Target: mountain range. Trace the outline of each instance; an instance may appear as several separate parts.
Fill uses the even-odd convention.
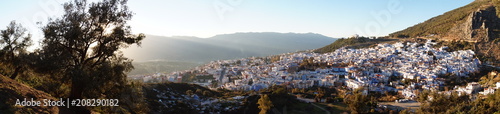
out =
[[[257,32],[226,34],[218,35],[208,38],[204,38],[180,36],[168,37],[149,35],[143,42],[142,48],[133,46],[124,50],[124,55],[135,60],[136,70],[131,74],[138,73],[137,71],[150,72],[155,72],[172,71],[188,69],[207,62],[215,60],[234,59],[255,56],[266,56],[296,51],[318,49],[314,52],[330,52],[337,49],[333,47],[357,45],[355,47],[363,47],[372,45],[378,43],[384,43],[393,42],[398,39],[417,38],[422,38],[439,40],[445,42],[442,46],[450,46],[457,49],[473,49],[481,60],[494,64],[500,62],[500,18],[499,20],[500,3],[496,0],[476,0],[467,5],[450,11],[400,31],[389,34],[389,37],[395,39],[382,39],[378,40],[366,39],[370,41],[357,43],[351,40],[350,44],[346,44],[347,39],[342,42],[333,43],[336,39],[313,33],[286,33],[264,32]]]
[[[274,55],[284,53],[316,49],[334,42],[336,39],[319,34],[311,33],[286,33],[264,32],[251,32],[247,33],[222,34],[207,38],[202,38],[185,36],[163,37],[165,36],[146,35],[146,39],[143,40],[141,46],[132,46],[123,50],[125,56],[134,60],[135,70],[130,74],[136,74],[158,72],[167,72],[179,70],[185,70],[210,61],[218,60],[244,58],[253,56],[257,57]]]
[[[241,33],[217,35],[209,38],[187,37],[182,36],[168,37],[149,35],[142,43],[142,47],[133,46],[122,50],[126,57],[133,59],[135,69],[132,73],[140,74],[144,73],[173,71],[191,68],[208,61],[220,59],[232,59],[253,56],[264,56],[302,50],[316,49],[320,52],[330,52],[340,47],[358,45],[368,46],[370,42],[392,42],[396,40],[416,38],[423,38],[440,40],[440,42],[449,42],[449,44],[458,46],[471,45],[473,50],[480,56],[484,56],[489,61],[500,62],[500,24],[499,18],[500,6],[497,0],[477,0],[467,5],[448,12],[389,35],[394,38],[374,39],[363,38],[338,40],[318,34],[310,33],[301,34],[293,33]],[[137,89],[124,89],[140,95],[133,95],[126,92],[121,95],[129,99],[136,99],[147,102],[147,106],[154,112],[174,112],[187,113],[191,111],[196,111],[194,105],[199,105],[186,97],[189,89],[196,94],[201,94],[196,90],[200,89],[219,98],[221,93],[214,92],[196,85],[181,83],[168,83],[164,84],[135,85]],[[35,76],[29,83],[11,79],[0,74],[0,113],[70,113],[74,111],[65,107],[47,106],[15,106],[16,100],[30,98],[38,100],[44,99],[57,100],[54,96],[40,88],[34,86],[49,88],[58,84],[54,82],[48,82],[49,77],[41,76]],[[482,101],[491,105],[470,101],[459,103],[459,105],[470,104],[463,107],[455,106],[449,106],[452,114],[457,108],[466,112],[470,109],[485,109],[477,113],[484,113],[499,105],[494,101],[487,101],[495,98],[487,98]],[[256,103],[259,97],[248,97],[246,101],[253,103],[236,104],[244,107],[242,112],[254,111],[258,109]],[[52,92],[68,93],[69,89],[66,83],[58,89]],[[120,102],[120,106],[133,106],[141,102]],[[308,110],[313,110],[306,105],[294,105],[298,107],[304,107]],[[222,91],[226,94],[231,95],[228,91]],[[495,83],[495,77],[487,77],[492,79]],[[146,99],[141,100],[143,94]],[[162,102],[169,102],[168,106]],[[335,106],[333,110],[341,108]],[[289,110],[295,107],[288,107]],[[176,106],[169,104],[177,104]]]

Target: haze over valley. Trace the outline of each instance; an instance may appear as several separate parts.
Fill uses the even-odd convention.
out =
[[[151,35],[147,35],[147,38],[142,41],[141,48],[134,45],[130,46],[129,48],[123,49],[124,55],[134,60],[135,69],[129,75],[144,74],[159,72],[169,72],[189,69],[216,60],[237,59],[251,57],[262,57],[279,54],[293,52],[315,49],[319,48],[334,42],[336,39],[319,34],[311,33],[286,33],[264,32],[252,32],[248,33],[239,33],[218,35],[208,38],[203,38],[183,36],[166,37]]]
[[[500,17],[500,0],[462,0],[456,1],[416,0],[294,1],[244,0],[151,0],[145,1],[133,0],[45,0],[37,2],[18,0],[13,0],[0,3],[0,62],[0,114],[22,113],[64,113],[91,114],[95,113],[170,114],[318,114],[370,113],[393,114],[472,114],[479,113],[492,114],[500,112]]]

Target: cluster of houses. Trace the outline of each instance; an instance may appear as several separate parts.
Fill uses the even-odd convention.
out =
[[[408,98],[415,98],[417,91],[425,89],[430,90],[442,90],[446,76],[453,76],[466,77],[473,73],[478,72],[481,63],[478,59],[474,57],[474,52],[470,50],[462,50],[450,52],[446,51],[447,47],[433,48],[434,42],[429,40],[425,43],[406,43],[400,42],[392,44],[379,44],[375,47],[359,49],[354,49],[340,48],[333,52],[324,54],[308,52],[293,53],[289,53],[278,55],[279,59],[274,59],[277,57],[256,57],[234,60],[223,60],[213,61],[202,66],[197,67],[193,70],[176,72],[165,76],[163,79],[174,82],[180,82],[182,79],[182,74],[186,72],[195,72],[199,74],[199,79],[191,82],[212,88],[223,88],[231,90],[258,90],[269,87],[273,85],[286,85],[292,88],[308,88],[314,86],[344,86],[350,89],[357,89],[362,87],[370,91],[378,92],[391,91],[397,92]],[[299,65],[307,59],[312,59],[314,63],[326,63],[329,67],[319,67],[314,70],[299,70]],[[476,83],[472,83],[465,87],[457,87],[453,90],[468,94],[480,92],[480,85]],[[492,93],[493,89],[489,88],[480,93]]]

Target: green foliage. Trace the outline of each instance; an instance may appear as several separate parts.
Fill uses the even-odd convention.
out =
[[[443,42],[443,41],[436,43],[438,44],[433,46],[433,47],[438,48],[443,46],[447,46],[449,48],[445,49],[449,52],[461,50],[465,50],[472,49],[470,50],[474,49],[474,44],[473,42],[459,41],[454,40],[450,42]]]
[[[318,68],[324,68],[322,69],[329,67],[331,67],[331,65],[329,65],[325,62],[314,62],[314,58],[312,57],[308,58],[303,59],[303,61],[299,64],[298,69],[296,68],[297,69],[290,68],[289,67],[288,72],[295,72],[304,70],[308,70],[313,71],[317,69]]]
[[[372,39],[365,37],[360,37],[356,38],[343,38],[339,39],[334,42],[333,43],[321,48],[314,50],[314,52],[319,53],[326,53],[335,51],[335,50],[343,47],[352,48],[363,48],[373,46],[376,44],[381,43],[388,43],[399,40],[397,39],[392,39],[382,38]]]
[[[500,73],[497,72],[497,71],[493,71],[481,77],[479,83],[487,87],[489,87],[494,86],[496,82],[500,82]]]
[[[10,76],[13,80],[21,73],[26,70],[29,66],[29,62],[27,59],[28,54],[26,50],[28,47],[32,45],[31,40],[31,34],[27,34],[26,29],[21,26],[23,25],[18,24],[14,21],[12,21],[5,30],[0,30],[0,73],[6,76]]]
[[[425,91],[420,92],[418,96],[417,101],[421,103],[420,107],[417,111],[417,113],[433,113],[464,114],[469,114],[473,113],[490,114],[500,111],[500,106],[498,105],[500,102],[500,92],[496,91],[494,94],[490,94],[485,96],[481,95],[476,95],[473,97],[477,97],[473,102],[468,95],[464,95],[460,96],[456,93],[446,94],[441,94],[435,91],[434,92],[423,90]],[[481,72],[487,72],[479,75],[484,75],[481,79],[480,83],[486,84],[484,85],[489,86],[496,80],[497,74],[491,72],[496,72],[498,71],[487,70]]]
[[[496,7],[496,13],[499,18],[500,16],[500,0],[492,0],[493,5]]]
[[[203,92],[204,91],[200,89],[196,89],[195,93],[198,94],[202,94]]]
[[[49,99],[53,100],[57,99],[53,97],[46,93],[37,90],[31,87],[27,86],[7,77],[7,76],[0,75],[0,113],[4,114],[22,114],[29,113],[27,114],[34,113],[55,113],[53,112],[60,110],[56,107],[48,107],[41,106],[43,107],[33,106],[15,106],[16,100],[21,100],[24,98],[28,99],[33,98],[36,100]]]
[[[192,90],[188,90],[184,93],[187,95],[189,95],[189,96],[194,94]]]
[[[221,93],[225,92],[230,93],[233,91],[225,91],[221,92],[213,91],[207,88],[195,84],[181,83],[177,83],[168,82],[164,83],[147,83],[142,85],[142,90],[144,97],[145,104],[149,107],[147,109],[151,112],[146,113],[165,113],[169,114],[186,113],[200,113],[199,110],[196,110],[191,107],[195,100],[185,99],[184,100],[184,96],[188,94],[192,95],[196,94],[200,99],[205,99],[210,98],[221,97]],[[203,91],[201,94],[194,92],[199,89]],[[233,97],[238,95],[231,94],[232,96],[224,97],[226,98]],[[164,106],[168,104],[168,107]],[[234,107],[235,105],[230,104]]]
[[[287,95],[287,92],[284,87],[281,87],[276,89],[271,93],[274,95],[281,95],[279,96],[283,95]]]
[[[321,53],[325,53],[330,52],[336,51],[335,50],[345,46],[353,45],[355,44],[368,42],[369,40],[370,39],[366,38],[360,37],[362,38],[346,38],[348,39],[342,38],[337,40],[333,43],[324,47],[318,49],[313,52]]]
[[[401,111],[400,110],[399,114],[412,114],[410,109],[405,109]]]
[[[247,84],[250,85],[254,84],[253,83],[253,80],[249,80]]]
[[[430,91],[428,90],[425,90],[421,91],[418,95],[417,101],[423,103],[423,102],[427,102],[428,98],[429,94],[430,96]]]
[[[477,10],[483,6],[484,5],[489,3],[489,0],[477,0],[467,5],[450,11],[438,16],[432,18],[424,22],[394,33],[390,34],[389,35],[389,36],[394,37],[404,38],[411,37],[426,36],[434,34],[438,34],[438,35],[447,33],[455,24],[465,22],[467,16],[472,12]]]
[[[130,112],[139,114],[141,113],[145,113],[149,112],[148,104],[146,103],[144,94],[142,89],[143,83],[139,81],[140,82],[130,82],[130,83],[126,85],[125,89],[122,93],[120,100],[120,101],[124,103],[122,104],[125,105],[120,107],[125,107]]]
[[[456,86],[462,86],[467,84],[468,79],[464,77],[453,75],[455,74],[449,73],[447,73],[443,75],[438,75],[439,78],[443,78],[444,80],[445,86],[449,87],[447,88],[452,88]]]
[[[41,43],[41,49],[31,53],[28,60],[33,60],[30,64],[36,74],[49,77],[53,80],[45,80],[49,85],[66,87],[60,92],[49,90],[55,94],[60,95],[67,95],[66,91],[70,91],[68,96],[64,96],[73,99],[89,98],[94,99],[120,99],[128,95],[137,96],[132,93],[127,94],[123,92],[131,92],[137,90],[127,87],[126,73],[130,71],[133,67],[130,60],[124,57],[118,49],[134,44],[140,44],[144,34],[136,35],[131,34],[131,27],[127,25],[127,21],[131,19],[133,13],[129,11],[125,0],[106,0],[94,3],[88,3],[84,0],[76,0],[64,4],[65,12],[61,18],[54,19],[42,28],[45,38]],[[136,106],[130,106],[126,107],[97,107],[93,108],[87,107],[88,109],[106,112],[124,113],[128,110],[132,110]],[[74,110],[87,111],[81,107],[75,107]],[[36,85],[38,82],[31,83]],[[47,89],[54,88],[49,86]]]
[[[192,82],[196,79],[196,75],[197,74],[188,72],[181,75],[183,76],[182,81],[182,82],[187,83]]]
[[[458,105],[459,104],[464,103],[468,103],[470,102],[469,97],[470,96],[464,95],[459,96],[457,93],[452,93],[449,95],[441,94],[434,91],[435,92],[430,92],[429,95],[430,99],[425,102],[421,102],[420,109],[416,110],[421,113],[444,113],[449,110],[450,110],[450,107],[453,107]]]
[[[57,98],[63,98],[68,96],[70,91],[70,84],[66,83],[61,83],[58,79],[57,77],[53,77],[49,75],[43,74],[34,73],[30,70],[25,72],[32,72],[30,73],[24,73],[19,76],[16,80],[19,82],[23,83],[30,86],[34,88],[45,92]]]
[[[38,64],[42,66],[37,70],[44,73],[58,72],[63,77],[71,82],[71,87],[70,98],[119,98],[121,92],[126,84],[126,72],[130,71],[133,67],[130,60],[124,57],[120,53],[119,49],[134,44],[140,44],[140,41],[144,38],[144,34],[136,35],[132,35],[130,26],[128,26],[126,22],[131,19],[133,13],[129,11],[126,4],[127,0],[105,0],[103,1],[89,4],[85,1],[75,1],[64,4],[65,14],[60,18],[50,21],[47,25],[42,28],[45,38],[42,43],[42,49],[37,52],[41,56]]]
[[[346,103],[351,111],[354,113],[369,113],[369,111],[377,106],[377,101],[375,97],[368,95],[363,95],[361,91],[362,90],[363,90],[362,88],[353,92],[353,94],[347,95],[344,99],[344,103]]]
[[[204,91],[203,92],[203,96],[210,97],[214,96],[213,95],[212,92],[211,92],[207,90],[206,90]]]
[[[318,88],[316,93],[317,93],[315,96],[314,100],[316,101],[314,102],[321,102],[321,99],[325,96],[325,92],[324,89],[320,88]]]
[[[500,103],[500,92],[498,92],[498,91],[493,94],[487,95],[486,98],[482,99],[476,99],[475,101],[469,102],[459,102],[453,105],[454,106],[446,107],[447,109],[448,110],[444,113],[451,113],[449,114],[456,113],[462,113],[467,114],[476,113],[485,114],[489,114],[498,113],[496,112],[500,111],[500,105],[497,104]],[[446,104],[449,102],[445,102]],[[450,104],[453,103],[452,101]]]
[[[299,88],[295,88],[293,89],[292,89],[291,93],[296,94],[300,92],[300,89]]]
[[[273,104],[268,95],[267,94],[265,95],[261,95],[261,97],[258,101],[257,104],[259,105],[258,108],[262,110],[258,113],[260,114],[266,114],[268,110],[269,111],[273,106]]]
[[[120,102],[119,107],[89,107],[93,110],[97,112],[104,113],[135,113],[139,114],[143,113],[147,113],[151,110],[149,110],[147,102],[142,89],[143,83],[139,81],[131,81],[126,85],[121,93],[119,100]]]

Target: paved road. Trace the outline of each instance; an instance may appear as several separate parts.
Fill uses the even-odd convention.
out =
[[[499,67],[491,65],[484,65],[487,66],[492,67],[498,69],[500,69],[500,65]]]

